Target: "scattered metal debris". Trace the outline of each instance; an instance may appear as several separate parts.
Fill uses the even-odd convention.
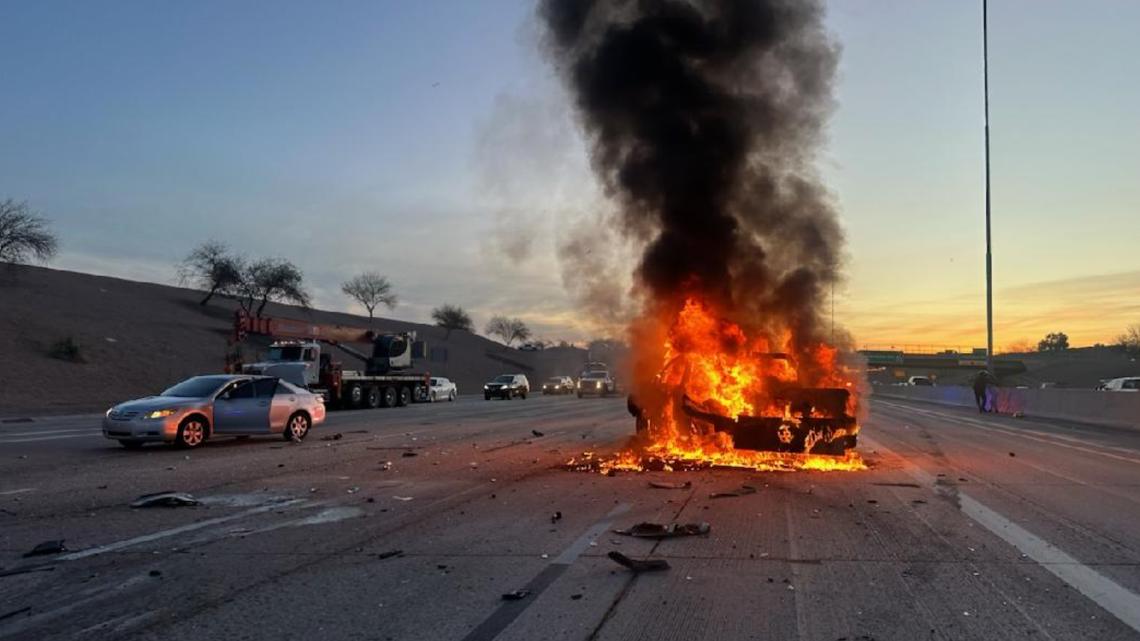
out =
[[[532,430],[532,435],[536,437],[542,437],[546,434],[537,430]]]
[[[335,434],[323,436],[321,439],[323,441],[334,441],[342,439],[343,435],[340,433],[335,433]]]
[[[521,600],[529,596],[530,590],[520,589],[511,592],[502,594],[501,599],[507,601],[516,601]]]
[[[162,572],[161,571],[156,569],[157,570],[150,570],[148,574],[151,577],[158,577],[162,576]]]
[[[626,530],[616,529],[615,533],[627,536],[658,539],[703,535],[708,534],[711,528],[708,522],[682,524],[676,523],[667,525],[645,522],[637,524]]]
[[[570,596],[571,600],[579,600],[583,598],[583,594],[573,594]]]
[[[742,485],[739,489],[735,490],[714,492],[709,495],[710,498],[720,498],[737,497],[756,493],[758,491],[755,487],[748,485]]]
[[[396,500],[403,501],[405,502],[413,500],[414,497],[408,496],[393,496],[392,498]]]
[[[199,505],[199,501],[190,494],[170,491],[142,495],[129,505],[134,508],[165,507],[175,507],[194,506]]]
[[[551,517],[551,522],[552,524],[562,519],[563,517],[561,511],[556,511]]]
[[[651,559],[641,560],[633,559],[617,551],[612,551],[607,554],[610,559],[636,573],[651,571],[659,571],[666,570],[670,568],[669,564],[663,559]]]
[[[382,560],[395,557],[400,557],[404,554],[403,550],[393,550],[391,551],[384,552],[376,555],[378,560]]]
[[[402,453],[402,457],[409,458],[418,456],[418,453],[413,451],[405,451]]]
[[[875,486],[890,487],[920,488],[921,487],[918,483],[902,482],[874,482],[870,484]]]
[[[692,481],[686,481],[682,483],[675,482],[655,481],[649,481],[649,486],[653,488],[662,489],[688,489],[692,487]]]
[[[1016,457],[1016,454],[1012,451],[1008,453],[1009,457]]]
[[[62,553],[68,550],[64,544],[64,540],[60,540],[51,540],[42,542],[38,544],[30,551],[23,555],[24,558]]]

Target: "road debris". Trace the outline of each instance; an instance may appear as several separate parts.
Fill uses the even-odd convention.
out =
[[[354,494],[360,491],[360,487],[358,486],[353,486],[347,490],[348,495],[349,494]]]
[[[520,589],[511,592],[502,594],[501,599],[507,601],[516,601],[521,600],[529,596],[530,590]]]
[[[129,505],[133,508],[168,507],[177,507],[194,506],[199,505],[199,501],[191,495],[187,493],[169,491],[159,492],[160,493],[145,494],[138,497],[135,501]]]
[[[738,490],[721,491],[710,493],[709,498],[720,498],[737,497],[756,493],[758,491],[755,487],[748,485],[742,485]]]
[[[335,433],[335,434],[323,436],[321,439],[323,441],[334,441],[342,439],[343,435],[340,433]]]
[[[556,511],[551,517],[551,522],[552,524],[562,519],[563,517],[561,511]]]
[[[51,540],[42,542],[38,544],[31,550],[23,555],[24,558],[62,553],[68,550],[64,544],[64,540],[60,540]]]
[[[156,569],[157,570],[150,570],[148,574],[151,577],[158,577],[162,576],[162,572],[161,571]]]
[[[408,496],[393,496],[392,498],[396,500],[403,501],[405,502],[413,500],[414,497]]]
[[[1016,457],[1016,454],[1014,452],[1010,452],[1008,453],[1009,457]]]
[[[682,524],[676,523],[667,525],[645,522],[637,524],[626,530],[614,529],[615,533],[627,536],[646,538],[660,539],[702,535],[708,534],[711,528],[708,522]]]
[[[649,486],[653,488],[662,489],[688,489],[692,487],[691,481],[687,481],[682,483],[676,482],[653,481],[649,481]]]
[[[404,553],[403,550],[393,550],[391,551],[384,552],[376,555],[378,560],[382,560],[390,558],[403,556]]]
[[[0,616],[0,621],[16,616],[23,613],[29,612],[31,609],[30,605],[22,608],[8,612]]]
[[[418,456],[418,453],[413,451],[405,451],[402,453],[402,457],[407,458],[414,457]]]
[[[583,598],[583,594],[573,594],[570,596],[571,600],[579,600]]]
[[[617,551],[612,551],[607,554],[610,559],[636,573],[651,571],[659,571],[666,570],[670,568],[669,564],[663,559],[651,559],[641,560],[633,559]]]
[[[537,430],[532,430],[532,435],[536,437],[542,437],[546,434]]]

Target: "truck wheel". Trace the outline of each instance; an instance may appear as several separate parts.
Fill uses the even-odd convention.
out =
[[[297,412],[290,417],[286,425],[283,435],[284,440],[294,442],[300,442],[304,439],[308,432],[310,427],[310,423],[308,418],[303,412]]]
[[[191,416],[182,421],[178,428],[175,441],[175,445],[180,448],[191,449],[200,446],[206,437],[207,429],[206,423],[201,417]]]
[[[381,391],[378,386],[373,386],[368,389],[366,401],[368,408],[373,409],[380,407],[383,402]]]
[[[357,408],[362,407],[365,401],[365,393],[362,385],[357,384],[352,384],[349,387],[345,396],[345,405],[349,408]]]
[[[527,391],[525,390],[521,390],[519,395],[521,399],[525,400],[527,397]]]
[[[454,390],[452,390],[449,394],[448,401],[453,403],[456,399],[456,394]]]
[[[384,388],[381,400],[381,405],[386,408],[393,407],[397,401],[397,393],[395,388],[391,386],[388,386]]]
[[[399,389],[396,405],[401,407],[409,404],[411,400],[411,393],[410,389],[406,386],[401,386]]]

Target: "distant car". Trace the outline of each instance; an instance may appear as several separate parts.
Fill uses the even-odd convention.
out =
[[[159,395],[120,403],[107,411],[103,423],[104,437],[116,440],[127,449],[136,449],[148,442],[170,443],[183,448],[196,448],[210,438],[222,436],[282,435],[286,440],[301,441],[312,427],[325,421],[325,408],[322,397],[275,377],[240,375],[210,375],[192,377],[164,391]]]
[[[524,343],[517,348],[521,351],[541,351],[545,349],[545,345],[542,343]]]
[[[1109,380],[1104,382],[1102,387],[1098,388],[1104,391],[1123,392],[1136,392],[1140,391],[1140,377],[1122,377]]]
[[[548,379],[543,385],[543,395],[553,394],[556,395],[567,394],[571,394],[575,392],[575,384],[572,378],[568,376],[558,376]]]
[[[432,377],[430,380],[429,398],[431,402],[443,400],[454,401],[458,393],[456,384],[448,379],[441,377]]]
[[[934,386],[933,380],[928,377],[924,376],[912,376],[907,380],[907,385],[912,386]]]
[[[529,383],[525,375],[519,374],[506,374],[498,376],[488,383],[484,385],[484,394],[485,400],[490,400],[493,398],[500,398],[508,400],[515,397],[525,399],[530,391]]]
[[[616,391],[616,383],[607,371],[592,371],[583,373],[577,384],[577,397],[581,398],[586,395],[596,394],[602,396],[608,396]]]

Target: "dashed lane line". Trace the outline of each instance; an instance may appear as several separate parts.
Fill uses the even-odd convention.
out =
[[[958,488],[956,495],[961,512],[1036,562],[1044,569],[1059,578],[1134,630],[1140,633],[1140,596],[1082,563],[1064,551],[1025,529]],[[947,491],[937,485],[934,476],[884,445],[879,440],[864,437],[864,441],[872,447],[907,461],[905,471],[921,484],[937,493]]]

